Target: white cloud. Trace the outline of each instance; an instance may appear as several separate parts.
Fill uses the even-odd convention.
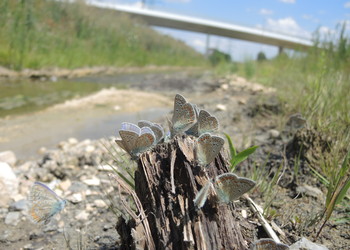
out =
[[[293,18],[289,17],[285,18],[276,20],[268,17],[267,22],[265,25],[258,25],[259,28],[263,28],[269,30],[282,33],[301,37],[310,38],[311,36],[310,32],[307,31],[301,28]]]
[[[344,8],[350,8],[350,2],[346,2],[344,5]]]
[[[285,3],[289,3],[293,4],[297,1],[295,0],[278,0],[281,2]]]
[[[259,13],[263,15],[269,15],[273,14],[273,11],[268,9],[263,8],[261,9],[260,9]]]
[[[172,3],[188,3],[192,1],[190,0],[165,0],[165,2]]]
[[[191,45],[192,43],[192,46],[199,50],[203,50],[204,47],[205,49],[206,44],[205,46],[205,41],[202,39],[194,38],[196,39],[192,40]]]

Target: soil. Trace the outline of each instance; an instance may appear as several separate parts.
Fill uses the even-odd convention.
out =
[[[324,208],[326,193],[326,188],[312,173],[310,166],[316,169],[317,156],[326,150],[331,140],[308,126],[307,121],[299,126],[290,126],[289,114],[284,114],[284,106],[275,95],[275,90],[253,83],[236,76],[228,76],[224,78],[215,78],[209,72],[198,75],[182,72],[177,74],[149,75],[141,82],[130,85],[128,90],[105,90],[85,98],[68,102],[31,115],[0,120],[1,144],[8,144],[13,151],[22,144],[19,140],[14,140],[15,136],[21,137],[30,144],[35,136],[47,137],[52,133],[59,134],[62,141],[55,149],[41,149],[41,154],[31,161],[25,160],[18,161],[13,168],[20,182],[20,197],[25,197],[33,181],[49,182],[59,180],[57,193],[71,202],[58,219],[43,227],[32,224],[23,214],[18,224],[4,224],[5,217],[11,212],[18,211],[13,206],[2,209],[0,215],[3,219],[0,223],[0,249],[64,249],[68,240],[63,238],[63,234],[70,238],[70,245],[75,249],[78,244],[87,249],[118,249],[118,235],[115,229],[121,206],[119,197],[107,172],[100,166],[113,162],[109,154],[101,144],[113,143],[113,137],[106,139],[78,141],[73,139],[68,139],[63,131],[73,127],[77,131],[80,125],[90,121],[94,117],[101,120],[107,116],[121,116],[126,113],[143,112],[153,108],[165,108],[152,121],[161,123],[166,128],[166,115],[170,116],[174,94],[179,93],[186,97],[189,102],[194,103],[217,117],[220,123],[220,132],[230,135],[238,152],[252,145],[259,145],[258,150],[247,160],[238,166],[235,173],[241,176],[258,178],[258,187],[248,194],[258,204],[266,209],[265,217],[274,224],[274,228],[283,243],[291,245],[303,236],[330,249],[348,249],[350,242],[350,220],[340,222],[336,220],[348,216],[348,211],[342,208],[335,211],[331,220],[326,225],[318,238],[314,237],[321,224],[314,224],[313,220]],[[257,239],[267,237],[256,217],[243,198],[234,204],[237,211],[249,211],[248,221]],[[114,124],[115,132],[105,136],[115,136],[120,124]],[[98,184],[91,185],[91,180],[101,180]],[[96,200],[103,200],[111,209],[104,205]],[[39,150],[40,145],[33,143],[35,150]],[[276,182],[275,173],[280,178]],[[76,194],[82,194],[81,200]],[[44,123],[49,126],[41,127]],[[115,202],[113,207],[111,201]]]

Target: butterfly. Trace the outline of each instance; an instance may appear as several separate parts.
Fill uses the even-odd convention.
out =
[[[219,153],[223,146],[225,141],[222,137],[212,135],[209,133],[203,133],[198,139],[197,137],[196,152],[196,156],[198,161],[200,165],[205,166],[206,166],[212,162]]]
[[[53,191],[48,187],[42,183],[36,181],[31,188],[30,193],[28,199],[29,204],[28,205],[28,213],[30,220],[36,223],[42,223],[47,224],[51,218],[62,210],[63,210],[67,202],[67,201],[61,198]]]
[[[118,139],[114,141],[133,158],[136,158],[140,154],[146,151],[151,148],[155,141],[155,136],[151,128],[147,127],[143,127],[141,128],[136,125],[131,123],[123,122],[122,127],[119,131],[120,136],[122,140]]]
[[[171,137],[175,136],[174,135],[185,131],[192,126],[193,126],[196,121],[196,112],[194,106],[190,103],[187,102],[185,98],[181,95],[180,94],[176,94],[174,101],[174,107],[173,116],[171,121],[169,121],[168,120],[170,129]]]
[[[211,116],[210,113],[204,110],[200,110],[197,119],[197,123],[194,124],[191,128],[186,131],[186,134],[197,136],[197,137],[204,133],[208,132],[210,133],[215,131],[218,130],[219,124],[219,123],[216,117],[215,116]]]
[[[214,187],[219,200],[225,203],[228,203],[237,199],[242,195],[252,189],[256,184],[253,180],[247,178],[241,177],[239,177],[232,173],[225,173],[216,177],[215,181],[214,182]]]
[[[138,122],[138,125],[140,128],[145,127],[150,127],[153,132],[155,136],[155,140],[154,144],[158,144],[164,137],[164,129],[159,124],[153,123],[149,121],[143,120],[142,120]]]
[[[262,239],[258,240],[253,243],[253,250],[285,250],[289,249],[289,246],[282,243],[278,243],[273,240],[274,239],[267,238],[266,239]]]

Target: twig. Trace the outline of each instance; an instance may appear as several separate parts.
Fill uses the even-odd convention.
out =
[[[263,216],[262,213],[263,213],[263,209],[258,205],[246,194],[245,193],[244,197],[248,202],[251,208],[257,216],[260,222],[264,228],[267,234],[277,243],[281,243],[277,235],[269,224]]]

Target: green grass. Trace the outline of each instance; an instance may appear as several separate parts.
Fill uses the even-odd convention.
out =
[[[315,165],[310,167],[315,174],[322,177],[321,183],[327,187],[327,194],[323,220],[328,220],[336,205],[341,203],[350,184],[349,162],[346,157],[350,149],[350,101],[349,97],[350,89],[350,35],[346,33],[346,26],[337,26],[337,35],[330,35],[327,40],[315,39],[315,46],[306,53],[282,54],[273,59],[260,62],[250,60],[238,65],[233,72],[252,80],[277,89],[277,94],[283,105],[283,115],[287,117],[293,113],[300,112],[307,120],[310,126],[330,138],[332,143],[328,146],[330,152],[325,152]],[[222,68],[218,71],[222,73]]]
[[[142,23],[132,20],[127,16],[111,10],[104,10],[86,6],[81,0],[71,4],[62,2],[38,0],[21,0],[17,1],[3,0],[0,3],[0,65],[12,69],[54,67],[69,68],[75,68],[87,66],[133,66],[156,65],[175,65],[179,66],[196,65],[201,66],[207,63],[201,55],[181,42],[160,34]]]

